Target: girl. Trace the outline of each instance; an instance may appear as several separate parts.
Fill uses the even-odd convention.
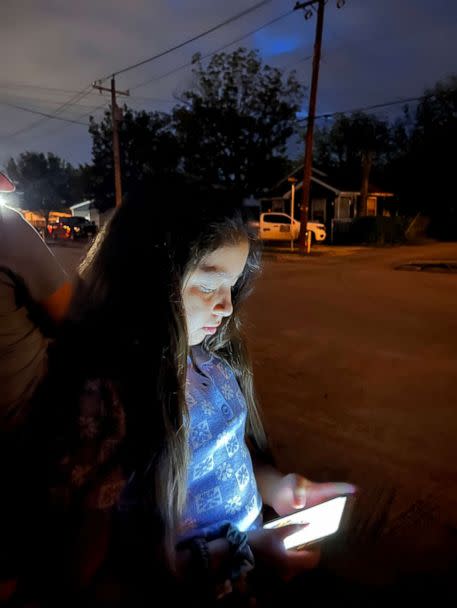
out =
[[[163,197],[138,196],[119,207],[108,227],[100,234],[81,268],[81,280],[66,327],[52,352],[50,372],[37,404],[34,435],[40,439],[35,455],[46,445],[46,462],[38,467],[47,472],[47,495],[39,526],[55,560],[35,577],[35,590],[61,603],[68,590],[86,602],[94,597],[140,604],[157,596],[157,584],[166,584],[169,593],[178,589],[195,592],[197,602],[223,595],[240,585],[249,569],[287,579],[317,564],[317,551],[286,551],[282,541],[292,528],[262,530],[262,509],[267,504],[280,515],[353,489],[346,484],[314,484],[299,475],[281,475],[272,465],[254,393],[251,368],[242,335],[239,311],[260,265],[257,247],[228,196],[220,191],[176,194],[172,208],[168,184]]]

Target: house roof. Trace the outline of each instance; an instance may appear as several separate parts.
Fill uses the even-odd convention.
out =
[[[341,195],[350,196],[358,196],[361,194],[360,191],[346,190],[336,188],[331,185],[327,182],[317,177],[311,176],[311,181],[332,192],[337,196]],[[393,197],[395,193],[389,192],[385,192],[374,190],[369,188],[368,194],[372,196],[383,197]],[[291,198],[291,188],[281,197],[287,200]],[[295,185],[295,191],[300,190],[303,185],[302,181]]]
[[[279,188],[283,185],[287,183],[289,178],[293,177],[297,177],[297,175],[301,175],[303,172],[303,164],[298,164],[300,165],[296,165],[290,173],[271,188],[271,190],[275,190]],[[312,166],[312,172],[317,175],[321,177],[326,177],[327,174]]]
[[[330,177],[329,175],[313,166],[312,171],[311,181],[315,184],[327,190],[337,196],[341,195],[354,197],[355,196],[360,196],[360,190],[359,185],[338,183],[335,186],[335,179]],[[293,168],[291,172],[270,189],[269,197],[262,197],[262,200],[284,199],[287,200],[291,198],[291,185],[287,182],[290,177],[298,177],[301,179],[295,185],[295,191],[300,190],[303,185],[302,175],[304,166],[300,163]],[[395,193],[383,191],[378,185],[371,184],[369,187],[369,194],[373,196],[382,197],[393,197]],[[288,188],[285,193],[284,188]]]
[[[94,208],[94,201],[92,200],[87,200],[70,206],[70,208],[73,212],[73,210],[77,210],[81,211],[85,209],[87,210],[91,208]]]

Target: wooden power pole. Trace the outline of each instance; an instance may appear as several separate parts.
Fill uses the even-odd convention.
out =
[[[320,62],[321,56],[325,6],[327,0],[311,0],[304,2],[297,2],[293,10],[305,9],[305,19],[310,18],[313,14],[312,10],[317,4],[317,18],[313,58],[312,79],[311,83],[305,142],[305,146],[302,199],[302,203],[300,217],[299,251],[304,254],[307,247],[307,225],[309,217],[310,195],[312,169],[314,125],[315,121],[317,96]],[[340,8],[344,5],[345,0],[337,0],[337,7]]]
[[[115,204],[117,208],[122,204],[122,189],[121,170],[120,157],[119,134],[119,123],[121,119],[121,109],[117,106],[116,95],[129,95],[129,91],[116,91],[115,80],[114,75],[111,79],[111,88],[102,87],[100,84],[93,84],[93,87],[101,92],[111,92],[111,106],[112,128],[113,163],[114,169],[115,197]]]
[[[307,226],[309,214],[310,193],[312,169],[313,140],[319,72],[321,53],[323,28],[325,5],[325,0],[314,0],[295,4],[295,10],[302,9],[307,9],[310,11],[316,3],[318,6],[318,11],[314,46],[312,78],[310,93],[305,142],[304,169],[303,175],[302,200],[300,219],[301,224],[300,229],[298,246],[301,253],[306,252],[307,240]],[[309,15],[309,12],[304,15]]]

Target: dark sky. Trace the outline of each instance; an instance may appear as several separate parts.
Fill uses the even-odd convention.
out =
[[[75,95],[96,80],[162,51],[210,28],[251,6],[258,4],[260,0],[86,0],[1,0],[1,43],[3,60],[0,67],[0,167],[11,157],[25,150],[54,152],[73,163],[89,161],[91,141],[86,126],[45,119],[11,105],[52,114],[67,100],[75,101],[61,110],[60,117],[87,123],[88,114],[104,102],[94,91],[78,100]],[[336,0],[328,0],[318,104],[318,113],[343,110],[420,95],[425,88],[457,71],[457,0],[348,0],[341,10],[336,9]],[[189,66],[165,78],[156,78],[189,61],[195,52],[209,53],[291,10],[296,0],[272,0],[255,11],[235,22],[158,60],[119,76],[118,89],[133,88],[150,79],[149,84],[136,88],[127,102],[135,108],[168,110],[172,107],[175,97],[193,82]],[[241,45],[258,49],[265,60],[276,67],[295,68],[304,84],[310,84],[311,60],[302,60],[313,52],[315,17],[307,22],[298,10],[228,48],[232,50]],[[388,117],[399,111],[399,106],[394,109],[378,111],[378,115]],[[94,116],[102,116],[99,108]]]

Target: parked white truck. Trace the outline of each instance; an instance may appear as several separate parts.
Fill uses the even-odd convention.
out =
[[[260,240],[271,240],[288,241],[297,239],[300,231],[300,222],[292,218],[288,214],[277,212],[269,212],[260,214],[260,221],[251,224],[254,228],[258,228]],[[307,223],[308,232],[310,230],[313,241],[320,242],[326,240],[326,228],[324,224],[311,221]]]

